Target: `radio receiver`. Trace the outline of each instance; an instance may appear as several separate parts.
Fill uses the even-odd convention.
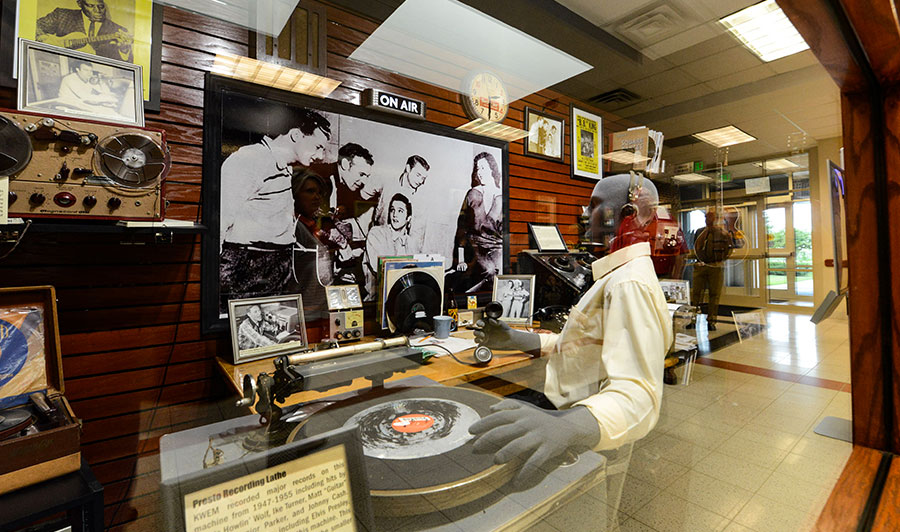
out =
[[[68,118],[57,118],[29,113],[0,110],[0,176],[9,176],[8,210],[10,215],[25,217],[51,217],[129,220],[162,220],[165,211],[164,180],[170,166],[170,159],[164,131],[135,127],[113,125]]]

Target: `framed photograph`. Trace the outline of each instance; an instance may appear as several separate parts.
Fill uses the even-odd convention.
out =
[[[294,295],[236,300],[229,301],[229,316],[231,328],[234,362],[236,364],[267,357],[283,352],[305,348],[307,341],[302,299],[300,295]]]
[[[163,6],[148,0],[90,0],[81,4],[74,0],[1,0],[3,13],[0,28],[0,86],[15,87],[17,73],[18,39],[22,38],[59,46],[114,60],[121,60],[141,66],[144,109],[156,112],[160,111],[160,83]]]
[[[507,270],[509,261],[508,143],[439,125],[379,112],[335,100],[317,98],[207,74],[204,98],[203,222],[209,229],[202,252],[202,329],[207,333],[226,329],[228,300],[301,293],[307,319],[328,312],[327,286],[357,284],[363,303],[378,302],[379,264],[385,256],[435,256],[446,286],[455,294],[477,295],[486,303],[491,295],[494,276]]]
[[[534,275],[499,275],[495,278],[493,296],[493,300],[500,302],[503,306],[503,313],[500,320],[513,324],[532,325],[533,305]]]
[[[602,178],[602,157],[603,151],[602,118],[599,116],[579,108],[571,103],[570,107],[571,141],[571,174],[573,178],[583,178],[589,180],[598,180]]]
[[[565,120],[543,113],[532,108],[526,106],[525,127],[529,134],[524,140],[525,154],[534,157],[562,162],[564,160]]]
[[[686,280],[659,279],[659,283],[666,298],[667,303],[690,305],[690,282]]]
[[[745,312],[732,312],[733,319],[738,333],[739,343],[750,339],[754,336],[763,332],[766,328],[766,322],[765,315],[762,310],[756,310]]]
[[[112,60],[67,49],[22,39],[19,48],[18,109],[44,114],[101,121],[142,127],[144,123],[143,106],[141,98],[142,82],[141,67],[135,64]]]

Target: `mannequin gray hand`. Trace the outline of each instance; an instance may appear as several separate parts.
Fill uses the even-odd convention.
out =
[[[539,334],[513,329],[506,323],[498,320],[488,318],[477,322],[474,334],[476,343],[495,349],[518,350],[529,353],[533,356],[539,356],[541,344]]]
[[[519,484],[525,483],[539,475],[546,475],[568,449],[578,453],[593,447],[600,441],[600,429],[596,419],[586,407],[580,406],[561,411],[545,410],[517,400],[506,399],[490,407],[493,412],[471,426],[468,431],[476,436],[472,450],[477,453],[494,453],[494,462],[499,464],[518,459],[525,462],[514,480]]]

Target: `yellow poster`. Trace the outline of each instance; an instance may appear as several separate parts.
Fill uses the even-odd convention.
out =
[[[152,0],[19,0],[18,23],[18,36],[24,38],[76,50],[111,59],[142,65],[143,89],[143,100],[149,100],[152,21]]]
[[[603,177],[601,161],[603,152],[602,117],[589,112],[572,106],[571,117],[571,135],[572,173],[573,177],[581,177],[598,180]]]

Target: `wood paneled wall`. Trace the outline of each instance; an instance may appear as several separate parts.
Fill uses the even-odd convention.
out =
[[[221,420],[221,407],[234,401],[216,386],[221,377],[214,372],[214,358],[230,344],[199,333],[200,237],[177,236],[171,244],[123,242],[121,236],[102,234],[42,234],[28,233],[19,247],[0,264],[0,283],[4,286],[53,284],[58,290],[66,394],[84,425],[82,450],[105,489],[107,525],[118,531],[157,530],[159,470],[158,443],[161,435]],[[203,78],[218,51],[246,55],[248,31],[227,23],[165,7],[163,25],[161,111],[147,115],[147,126],[166,130],[174,164],[168,179],[169,218],[197,220],[200,214],[202,148]],[[569,243],[576,240],[576,217],[589,198],[593,184],[569,177],[568,155],[564,164],[525,157],[521,140],[510,146],[510,205],[512,256],[527,245],[527,221],[558,223]],[[456,93],[388,73],[348,60],[348,56],[377,25],[335,8],[328,7],[328,75],[343,82],[331,97],[356,104],[362,90],[373,86],[427,101],[428,121],[453,127],[466,123]],[[513,104],[506,124],[522,127],[524,105],[548,111],[568,120],[569,99],[547,89]],[[605,133],[623,129],[627,123],[584,105],[604,117]],[[0,107],[15,108],[15,96],[12,90],[0,90]],[[10,248],[0,244],[0,255]]]

